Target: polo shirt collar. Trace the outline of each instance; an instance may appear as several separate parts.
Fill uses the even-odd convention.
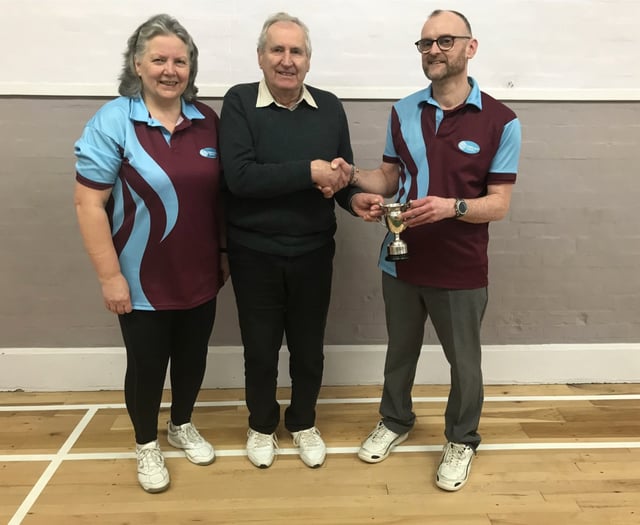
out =
[[[130,111],[130,118],[135,121],[144,122],[152,126],[160,125],[157,121],[151,117],[142,97],[131,98]],[[196,108],[194,104],[186,102],[184,99],[181,99],[181,110],[183,117],[190,120],[197,119],[205,119],[204,115]]]
[[[256,107],[266,107],[272,104],[292,111],[296,109],[303,100],[310,106],[316,109],[318,108],[317,104],[306,86],[303,83],[302,95],[298,101],[291,107],[287,107],[276,102],[267,86],[266,82],[263,77],[260,81],[258,88],[258,95],[256,103]]]
[[[468,77],[468,80],[471,86],[471,90],[464,104],[470,104],[476,106],[480,110],[482,110],[481,93],[479,86],[476,80],[471,77]],[[436,107],[440,107],[438,103],[432,96],[432,85],[429,85],[424,91],[424,98],[423,102],[425,102]]]

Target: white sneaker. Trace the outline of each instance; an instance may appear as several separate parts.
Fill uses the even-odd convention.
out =
[[[376,427],[369,435],[362,444],[358,452],[358,457],[362,460],[369,463],[377,463],[386,459],[394,447],[406,440],[408,436],[408,432],[403,434],[398,434],[390,430],[384,425],[382,421],[379,421]]]
[[[138,480],[141,486],[146,492],[153,493],[158,493],[167,489],[170,484],[170,477],[167,469],[165,465],[164,459],[157,440],[142,445],[136,444],[137,464],[137,470]]]
[[[437,471],[436,480],[436,485],[443,490],[452,491],[456,491],[462,488],[467,482],[475,452],[472,447],[465,444],[459,444],[450,442],[445,445],[440,463]]]
[[[210,465],[215,459],[215,452],[213,446],[203,438],[191,422],[176,426],[170,421],[168,423],[168,441],[170,445],[176,448],[183,449],[188,460],[197,465]]]
[[[305,464],[312,468],[318,468],[324,463],[326,456],[326,446],[318,429],[315,426],[304,430],[291,433],[294,445],[299,449],[300,457]]]
[[[275,433],[269,434],[264,434],[249,428],[247,435],[248,437],[246,447],[248,458],[254,465],[260,468],[268,468],[273,463],[278,445]]]

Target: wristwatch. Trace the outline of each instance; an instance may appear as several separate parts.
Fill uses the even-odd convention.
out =
[[[454,206],[456,217],[457,218],[464,216],[467,212],[468,210],[468,206],[465,200],[460,198],[457,198]]]

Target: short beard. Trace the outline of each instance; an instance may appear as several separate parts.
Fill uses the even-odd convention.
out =
[[[448,78],[456,76],[465,71],[466,63],[466,59],[461,55],[452,60],[450,59],[444,64],[445,66],[444,72],[439,73],[432,75],[428,73],[429,68],[428,64],[423,69],[425,75],[429,80],[434,81],[439,81],[444,80]]]

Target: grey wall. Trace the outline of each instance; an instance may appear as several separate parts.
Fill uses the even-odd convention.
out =
[[[491,225],[490,302],[484,325],[485,344],[640,342],[640,280],[637,275],[640,259],[640,223],[637,210],[640,199],[640,103],[588,103],[510,102],[523,124],[524,143],[520,170],[508,219]],[[87,120],[106,99],[0,97],[0,347],[69,347],[122,346],[114,318],[102,308],[99,289],[78,235],[72,202],[74,179],[73,143]],[[376,259],[384,228],[354,219],[340,210],[332,306],[327,331],[326,344],[380,344],[385,342],[384,320]],[[380,162],[390,101],[345,101],[357,163],[364,167],[376,167]],[[220,295],[218,316],[212,339],[213,345],[241,345],[231,287],[227,285]],[[427,331],[425,343],[437,343],[432,330]],[[219,111],[220,100],[204,100]]]

